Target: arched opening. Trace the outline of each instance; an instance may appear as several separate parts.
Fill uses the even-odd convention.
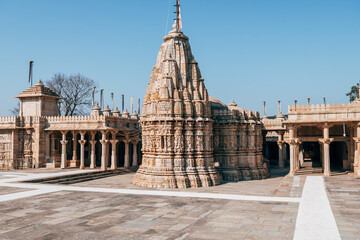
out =
[[[270,141],[265,143],[265,156],[264,156],[270,163],[270,165],[274,166],[278,166],[279,162],[279,147],[277,143],[278,142],[270,142]]]
[[[124,163],[125,149],[125,145],[123,141],[120,141],[118,144],[118,150],[117,148],[118,155],[118,159],[117,166],[120,167],[124,167]]]
[[[348,159],[348,151],[346,143],[344,141],[340,141],[338,142],[332,142],[330,145],[330,167],[332,171],[337,170],[343,170],[345,164],[346,167],[346,162]]]
[[[95,136],[95,140],[97,140],[95,146],[95,166],[97,167],[101,167],[101,155],[102,147],[100,142],[101,138],[102,138],[101,133],[97,132]]]
[[[320,144],[317,142],[305,142],[302,144],[303,154],[303,163],[302,167],[322,167]]]
[[[85,142],[84,151],[84,163],[85,167],[90,167],[90,137],[88,133],[86,133],[85,136],[86,144]]]
[[[66,140],[69,142],[67,142],[66,153],[67,156],[66,161],[67,161],[70,159],[72,159],[73,151],[73,136],[71,132],[67,132],[66,136]],[[69,165],[68,162],[67,162],[64,164],[67,166]]]

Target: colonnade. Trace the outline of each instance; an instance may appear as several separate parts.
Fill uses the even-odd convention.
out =
[[[107,170],[110,161],[110,169],[115,170],[118,166],[118,143],[122,141],[125,147],[124,160],[124,168],[137,167],[138,165],[138,148],[139,140],[138,136],[134,136],[124,135],[118,138],[117,136],[118,132],[116,131],[100,131],[101,137],[96,138],[97,131],[61,131],[61,139],[59,142],[61,145],[61,153],[60,168],[73,167],[78,167],[81,169],[85,169],[85,146],[88,141],[88,149],[90,164],[89,168],[93,169],[96,168],[96,154],[101,152],[101,162],[100,166],[101,170]],[[45,160],[55,162],[55,157],[54,155],[56,151],[55,146],[55,132],[47,132],[45,139],[46,144],[45,149]],[[69,138],[67,137],[69,132],[72,134],[72,158],[68,161],[68,152]],[[130,142],[133,146],[133,153],[130,157]],[[77,144],[80,144],[80,159],[78,159],[78,149]],[[98,141],[101,145],[101,150],[96,148]],[[88,138],[84,137],[88,132]],[[76,138],[80,134],[80,139]],[[111,143],[111,149],[109,148]]]
[[[320,150],[322,162],[322,165],[324,176],[331,176],[330,163],[330,145],[334,140],[334,138],[330,138],[330,129],[333,125],[326,123],[323,124],[318,126],[322,130],[322,134],[323,134],[322,138],[318,138],[318,142],[320,143]],[[290,176],[294,176],[295,174],[300,168],[299,150],[302,140],[298,136],[298,128],[300,127],[294,126],[289,126],[289,137],[288,142],[290,146]],[[360,134],[360,127],[358,127],[358,134]]]

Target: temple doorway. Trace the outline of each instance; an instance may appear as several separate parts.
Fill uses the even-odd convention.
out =
[[[302,144],[303,152],[303,159],[304,161],[302,167],[321,167],[322,165],[321,161],[321,157],[320,144],[317,142],[305,142]]]
[[[346,143],[342,141],[338,142],[332,142],[330,145],[330,166],[331,170],[342,170],[344,165],[344,161],[347,161],[348,152]]]

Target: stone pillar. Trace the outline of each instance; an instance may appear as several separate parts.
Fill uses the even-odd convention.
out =
[[[331,175],[330,170],[330,143],[334,140],[333,138],[329,138],[329,125],[327,124],[326,123],[323,129],[323,138],[318,140],[323,144],[323,160],[324,176],[329,176]]]
[[[112,140],[110,141],[112,145],[112,149],[111,162],[111,169],[117,169],[117,146],[118,140],[116,140],[116,134],[118,133],[114,132],[112,134]]]
[[[70,167],[78,167],[77,152],[77,132],[74,131],[72,132],[73,136],[73,153],[72,160],[70,162]]]
[[[355,142],[356,148],[355,146],[354,163],[354,174],[355,172],[357,176],[360,176],[359,162],[360,156],[360,125],[358,125],[356,129],[357,137],[354,137],[353,139]]]
[[[129,150],[129,146],[130,140],[126,139],[125,141],[124,139],[125,149],[124,165],[124,168],[130,168]]]
[[[138,159],[137,151],[137,147],[138,141],[136,140],[137,141],[133,141],[133,158],[132,167],[137,167],[138,165],[138,161],[137,157]]]
[[[68,142],[66,139],[66,137],[67,131],[61,131],[62,135],[62,139],[61,143],[62,145],[61,162],[61,168],[66,168],[67,162],[67,155],[66,146]]]
[[[107,168],[109,165],[109,158],[110,148],[109,150],[110,146],[110,140],[107,140],[106,143],[106,152],[105,163]]]
[[[55,137],[53,134],[51,138],[50,136],[51,142],[51,148],[50,159],[53,164],[54,169],[56,167],[55,152],[56,151],[55,148]]]
[[[299,141],[300,140],[296,139],[296,131],[295,127],[291,126],[290,128],[289,126],[289,139],[288,143],[290,146],[290,173],[289,171],[290,176],[294,176],[297,169],[298,151],[298,147]]]
[[[353,163],[354,165],[353,156],[354,151],[353,136],[354,138],[353,133],[353,128],[349,127],[350,132],[348,148],[348,169],[352,168],[351,167],[351,163]]]
[[[90,132],[91,136],[90,145],[91,143],[91,147],[90,164],[90,168],[94,169],[96,166],[96,151],[95,149],[97,141],[95,139],[96,132]]]
[[[277,142],[279,149],[279,156],[278,167],[280,168],[284,168],[285,166],[284,149],[283,133],[278,133],[278,142]]]
[[[289,143],[290,149],[290,176],[294,176],[295,174],[295,168],[294,164],[295,166],[294,153],[295,153],[294,149],[295,143],[294,141],[290,141]]]
[[[107,132],[102,131],[102,140],[100,140],[100,142],[102,146],[101,164],[101,170],[107,170],[106,160],[107,150],[107,141],[108,143],[107,136]]]
[[[297,141],[296,148],[296,170],[299,170],[300,169],[301,157],[300,143],[298,142]]]
[[[86,142],[85,137],[86,132],[80,132],[81,138],[82,139],[77,142],[79,142],[81,146],[80,147],[80,169],[85,169],[84,160],[84,147]]]
[[[50,162],[50,155],[51,139],[51,132],[47,132],[45,136],[45,162],[46,160],[45,165],[46,167],[46,164]]]

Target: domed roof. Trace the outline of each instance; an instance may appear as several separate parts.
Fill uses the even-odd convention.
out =
[[[211,109],[222,110],[226,110],[228,109],[227,105],[222,102],[219,100],[211,96],[209,96],[210,106],[211,104]]]

